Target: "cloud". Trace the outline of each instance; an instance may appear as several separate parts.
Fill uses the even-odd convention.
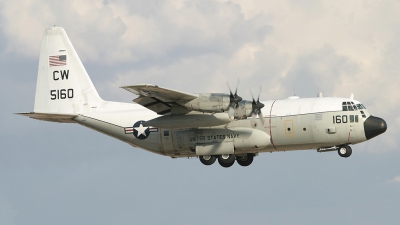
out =
[[[389,181],[389,182],[394,183],[400,183],[400,176],[396,176],[390,180]]]
[[[136,61],[156,59],[164,57],[187,57],[193,55],[214,53],[219,54],[231,54],[236,48],[240,48],[245,42],[262,42],[267,34],[271,33],[271,28],[262,16],[245,21],[238,5],[233,3],[223,3],[210,0],[184,1],[180,2],[168,1],[159,1],[158,10],[142,12],[136,8],[151,8],[153,3],[143,3],[139,5],[135,2],[110,2],[97,0],[71,1],[55,3],[49,1],[27,0],[21,4],[29,6],[25,9],[18,6],[11,1],[4,2],[2,17],[6,35],[12,39],[9,43],[9,48],[32,57],[32,51],[26,51],[26,46],[36,46],[31,43],[39,43],[39,35],[32,37],[28,33],[34,32],[38,33],[46,27],[56,24],[64,27],[84,59],[94,60],[99,62],[115,64]],[[39,17],[32,15],[36,6],[42,10]],[[113,43],[108,45],[104,43]]]

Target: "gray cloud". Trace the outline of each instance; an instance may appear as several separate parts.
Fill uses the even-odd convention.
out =
[[[292,91],[291,88],[295,90],[296,94],[306,97],[316,97],[318,92],[323,92],[327,96],[332,96],[335,90],[342,86],[341,76],[352,76],[355,74],[359,73],[358,65],[347,57],[338,55],[332,47],[328,45],[326,45],[322,48],[307,54],[299,56],[299,57],[295,63],[281,81],[283,83],[287,86],[289,92]],[[341,90],[343,96],[353,94],[354,89]]]

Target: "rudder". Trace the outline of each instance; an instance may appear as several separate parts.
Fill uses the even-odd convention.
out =
[[[59,27],[52,27],[45,30],[42,39],[40,55],[35,99],[34,112],[39,113],[54,113],[73,114],[88,111],[100,105],[103,101],[99,96],[83,65],[63,28]]]

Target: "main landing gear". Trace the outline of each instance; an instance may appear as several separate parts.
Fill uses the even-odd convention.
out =
[[[218,157],[218,161],[221,166],[226,168],[230,167],[234,164],[236,160],[239,165],[244,166],[248,166],[253,162],[254,154],[237,155],[237,156],[233,154],[223,154],[225,155],[211,156],[206,155],[202,156],[199,156],[200,161],[205,165],[212,165],[216,160]]]
[[[349,157],[352,153],[352,148],[349,146],[340,146],[338,149],[338,153],[341,157],[345,157],[345,158]]]
[[[204,156],[199,156],[200,161],[205,165],[211,165],[216,161],[216,157],[214,156],[210,156],[206,155]]]

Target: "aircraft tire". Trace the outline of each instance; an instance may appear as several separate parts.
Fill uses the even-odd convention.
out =
[[[221,166],[226,168],[230,167],[234,164],[235,160],[235,156],[234,154],[230,154],[228,155],[219,155],[218,157],[218,161]]]
[[[239,165],[244,166],[248,166],[252,163],[254,158],[254,154],[248,154],[245,156],[240,156],[236,157],[236,160]]]
[[[352,148],[349,146],[341,146],[340,148],[339,146],[338,153],[341,157],[345,157],[345,158],[349,157],[352,153]]]
[[[199,156],[200,161],[205,165],[211,165],[216,161],[216,157],[214,156]]]

